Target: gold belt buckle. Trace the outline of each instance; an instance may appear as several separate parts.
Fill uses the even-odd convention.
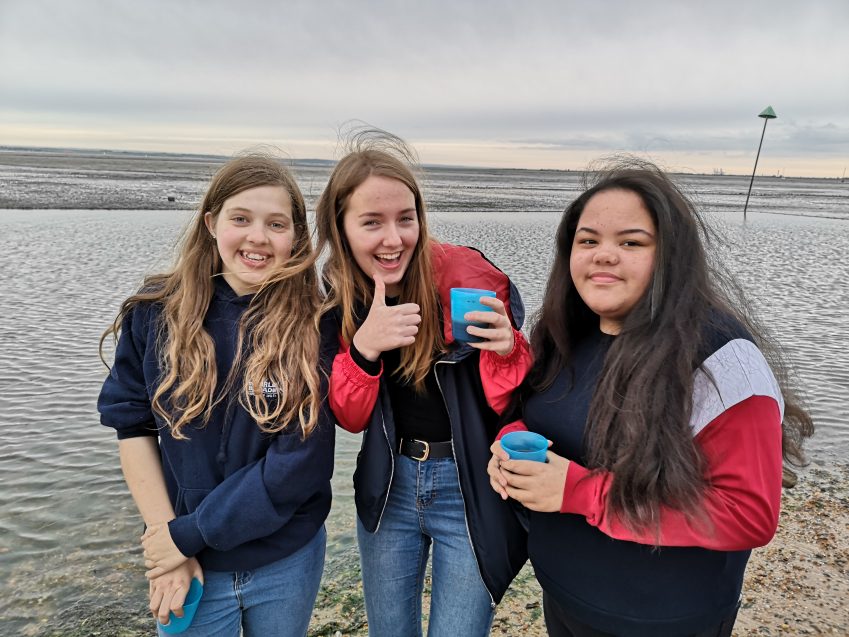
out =
[[[430,448],[429,442],[425,441],[416,440],[414,441],[423,444],[424,448],[424,454],[420,457],[412,456],[413,459],[419,461],[423,461],[427,460],[429,456]]]

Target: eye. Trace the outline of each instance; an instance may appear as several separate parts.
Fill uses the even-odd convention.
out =
[[[639,241],[635,240],[625,240],[627,241],[623,241],[622,245],[626,247],[638,247],[643,245],[643,243]]]
[[[579,239],[575,242],[580,245],[585,245],[589,246],[598,244],[596,243],[598,242],[594,239],[589,238],[585,238],[583,239]]]
[[[416,217],[413,215],[404,215],[404,216],[400,218],[400,222],[403,223],[412,223],[416,222]]]
[[[379,225],[379,221],[373,219],[369,219],[369,220],[364,221],[363,226],[368,227],[376,227]]]
[[[231,219],[234,223],[241,224],[245,223],[247,222],[247,218],[245,216],[241,215],[236,215],[231,218]]]
[[[282,232],[287,231],[289,227],[288,223],[279,221],[274,221],[269,224],[271,229],[278,232]]]

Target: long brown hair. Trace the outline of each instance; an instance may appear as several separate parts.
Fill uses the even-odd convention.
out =
[[[363,129],[354,134],[349,142],[350,151],[336,165],[317,203],[315,220],[318,237],[318,255],[329,247],[328,258],[323,270],[323,277],[328,289],[322,312],[337,308],[341,311],[342,337],[349,344],[367,313],[373,298],[374,286],[355,262],[343,225],[350,198],[356,189],[371,176],[387,177],[402,182],[413,193],[420,232],[419,239],[401,285],[400,302],[419,304],[422,319],[414,344],[401,349],[400,377],[422,390],[435,353],[444,350],[444,339],[439,321],[439,311],[431,260],[431,240],[428,230],[425,203],[411,166],[415,165],[414,156],[408,146],[394,135],[374,129]]]
[[[308,435],[317,423],[321,397],[317,362],[319,336],[317,322],[319,303],[315,259],[309,233],[303,196],[289,171],[274,157],[253,153],[230,160],[215,174],[196,214],[184,234],[176,262],[171,272],[146,277],[142,289],[124,302],[112,326],[103,333],[100,342],[101,359],[104,341],[111,333],[117,340],[123,320],[141,303],[160,304],[157,345],[161,376],[152,400],[153,411],[167,423],[174,438],[185,439],[184,428],[194,421],[207,425],[214,406],[225,398],[241,375],[239,399],[264,432],[278,432],[297,418],[303,435]],[[214,293],[213,277],[221,272],[220,254],[203,218],[207,212],[215,220],[229,198],[259,186],[283,186],[291,199],[294,234],[291,258],[269,276],[251,300],[240,322],[234,366],[218,394],[214,343],[203,323]],[[266,381],[276,386],[278,399],[270,404],[261,388]],[[245,351],[248,359],[240,362]]]
[[[590,407],[585,438],[587,462],[590,468],[614,472],[609,501],[613,511],[632,527],[644,528],[658,521],[661,504],[671,506],[697,517],[705,488],[705,460],[693,440],[690,425],[694,371],[703,363],[707,334],[712,330],[728,330],[731,324],[741,324],[764,354],[778,380],[785,404],[782,441],[784,461],[792,465],[804,464],[801,442],[813,433],[813,421],[794,394],[779,347],[769,340],[732,277],[708,259],[704,248],[714,238],[691,202],[660,169],[651,164],[630,158],[621,158],[605,170],[593,174],[594,183],[566,209],[557,231],[555,260],[531,339],[535,364],[514,398],[512,409],[515,415],[530,393],[548,389],[562,369],[567,367],[577,342],[598,328],[599,320],[578,295],[570,274],[570,257],[577,226],[587,201],[600,192],[623,189],[639,196],[652,217],[658,232],[653,277],[643,297],[626,317],[621,330],[608,351]],[[795,481],[791,470],[785,465],[785,485]]]

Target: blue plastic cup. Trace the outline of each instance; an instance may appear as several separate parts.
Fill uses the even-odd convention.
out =
[[[169,614],[169,621],[166,625],[158,622],[159,626],[165,633],[174,634],[180,633],[188,629],[192,622],[203,593],[203,585],[197,578],[193,578],[188,592],[183,605],[183,610],[184,614],[182,618],[175,615],[173,611]]]
[[[528,431],[516,431],[505,434],[500,441],[502,447],[508,454],[511,459],[520,460],[528,460],[540,462],[546,462],[546,458],[548,447],[548,440],[540,434]]]
[[[450,293],[452,334],[455,340],[466,342],[479,342],[486,340],[470,334],[465,329],[470,325],[487,328],[489,324],[478,323],[466,321],[464,316],[467,312],[476,311],[488,312],[493,310],[479,302],[481,297],[496,297],[496,293],[490,290],[469,288],[451,288]]]

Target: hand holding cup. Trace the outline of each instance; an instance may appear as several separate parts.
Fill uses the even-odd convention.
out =
[[[502,356],[506,356],[512,351],[514,344],[514,336],[512,326],[503,302],[496,297],[495,292],[488,290],[465,288],[451,288],[451,309],[452,331],[455,340],[467,342],[476,349],[492,351]]]

